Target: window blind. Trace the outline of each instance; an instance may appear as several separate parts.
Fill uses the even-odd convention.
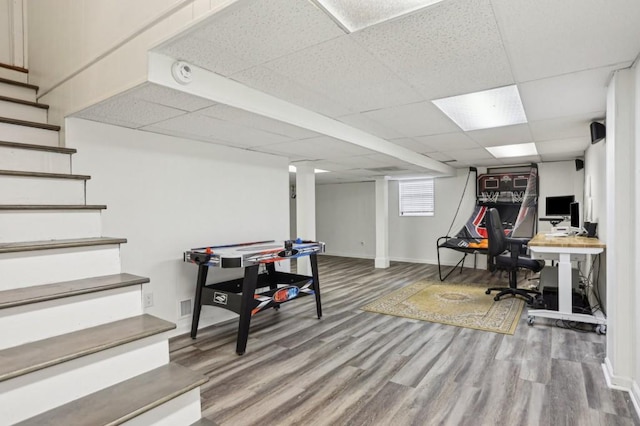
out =
[[[426,179],[424,180],[413,180],[399,181],[399,212],[400,216],[433,216],[435,211],[434,192],[434,179]]]

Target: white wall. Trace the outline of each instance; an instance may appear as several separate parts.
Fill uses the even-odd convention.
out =
[[[12,15],[10,5],[13,0],[0,0],[0,63],[13,65],[13,61],[11,51],[11,42],[13,38],[11,23]]]
[[[67,119],[67,142],[78,151],[73,160],[73,173],[91,175],[87,190],[87,204],[107,204],[108,208],[103,214],[103,236],[127,237],[128,243],[122,246],[122,271],[152,278],[151,283],[145,286],[144,293],[153,292],[154,306],[147,312],[174,322],[178,320],[183,332],[190,326],[190,318],[178,318],[180,300],[193,299],[197,266],[182,262],[182,253],[191,248],[209,245],[273,239],[287,239],[289,233],[288,186],[288,159],[280,157],[122,128],[76,119]],[[211,307],[204,307],[201,327],[236,315]],[[210,268],[209,283],[235,277],[241,270],[225,270]]]
[[[137,0],[133,2],[125,0],[96,1],[91,0],[32,0],[27,2],[30,81],[40,86],[39,101],[51,105],[49,116],[51,122],[63,125],[63,119],[70,114],[144,82],[147,75],[147,51],[164,40],[188,27],[197,20],[236,0]]]
[[[353,183],[322,185],[316,185],[316,231],[317,239],[326,243],[326,254],[374,259],[375,255],[375,187],[373,182],[363,182],[361,183]]]
[[[576,172],[575,161],[569,161],[545,162],[537,164],[540,178],[540,187],[538,216],[543,217],[547,216],[546,212],[545,197],[552,196],[575,195],[576,201],[580,203],[580,213],[581,221],[583,221],[585,208],[583,193],[584,193],[584,177],[585,173],[584,169]],[[548,222],[539,222],[538,230],[541,232],[549,232],[552,225]],[[569,225],[567,222],[561,225]]]

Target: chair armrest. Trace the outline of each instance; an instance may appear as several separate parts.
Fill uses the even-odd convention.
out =
[[[527,244],[530,240],[529,238],[506,238],[506,241],[509,246],[509,250],[511,255],[512,262],[512,266],[516,266],[518,258],[520,254],[526,254],[526,249],[523,249]]]

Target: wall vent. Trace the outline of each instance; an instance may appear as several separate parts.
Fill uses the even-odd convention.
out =
[[[186,316],[192,314],[191,299],[188,299],[180,302],[180,316]]]

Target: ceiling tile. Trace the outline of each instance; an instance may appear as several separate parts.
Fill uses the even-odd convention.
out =
[[[342,30],[325,14],[308,1],[274,0],[268,1],[244,1],[236,3],[219,12],[191,31],[184,38],[199,39],[206,43],[207,49],[199,51],[193,48],[188,49],[191,54],[189,59],[180,53],[188,47],[184,43],[178,47],[178,42],[169,42],[156,50],[174,57],[191,61],[195,64],[221,74],[226,75],[305,48],[345,34]]]
[[[262,91],[278,98],[308,109],[331,117],[343,116],[355,112],[355,110],[322,94],[317,91],[300,84],[287,77],[262,66],[258,66],[232,75],[231,78],[250,87]]]
[[[300,139],[314,137],[320,135],[318,133],[296,126],[240,109],[226,105],[219,104],[197,111],[200,114],[237,124],[265,131],[276,134],[287,136],[291,138]]]
[[[517,125],[471,131],[466,133],[469,137],[484,147],[488,147],[502,145],[516,144],[530,142],[533,140],[528,124],[520,124]]]
[[[415,140],[424,145],[431,148],[434,151],[442,152],[443,151],[451,151],[458,150],[479,148],[479,144],[474,141],[461,131],[453,133],[447,133],[428,136],[416,137]],[[425,153],[429,151],[421,151]]]
[[[184,137],[189,137],[193,136],[199,139],[213,139],[226,142],[232,144],[233,146],[248,147],[277,143],[290,140],[288,137],[254,129],[249,127],[243,126],[198,114],[193,113],[161,122],[157,123],[152,126],[145,127],[144,130],[161,132],[165,130],[171,131]]]
[[[399,19],[386,22],[355,33],[351,35],[357,42],[419,90],[427,100],[508,85],[514,83],[508,60],[489,0],[450,0]]]
[[[626,63],[634,60],[640,50],[640,2],[633,0],[602,1],[598,0],[538,0],[534,2],[527,0],[493,0],[494,8],[517,81],[520,82],[532,80],[620,63]]]
[[[578,137],[590,138],[590,130],[589,126],[592,121],[601,121],[605,116],[605,111],[601,111],[581,115],[529,122],[529,126],[531,130],[534,141],[539,142],[539,141],[563,139]]]
[[[566,152],[555,154],[546,154],[540,156],[543,162],[563,161],[576,159],[579,158],[584,157],[584,151],[575,151],[571,152]]]
[[[135,98],[131,92],[109,99],[82,111],[75,115],[77,117],[132,128],[138,128],[185,114],[184,111],[177,109]]]
[[[518,86],[527,117],[529,121],[538,121],[553,118],[576,115],[597,111],[603,111],[606,107],[607,85],[613,72],[618,66],[609,66],[600,68],[553,77],[520,84]]]
[[[403,135],[407,137],[414,137],[459,131],[460,129],[434,105],[430,101],[426,101],[369,111],[362,114],[375,121],[379,122]]]
[[[538,142],[536,144],[537,151],[540,155],[555,154],[560,154],[564,152],[582,152],[584,155],[584,152],[590,144],[590,138],[580,137],[578,138],[563,139]]]
[[[358,112],[419,101],[423,99],[415,90],[353,41],[346,35],[282,57],[266,63],[266,67],[299,83],[322,93],[332,99],[349,105]]]
[[[471,149],[451,151],[446,151],[443,153],[454,159],[454,160],[471,161],[482,159],[490,159],[494,158],[486,149],[482,148],[477,148],[475,149]]]
[[[135,98],[149,102],[167,106],[185,111],[191,112],[214,105],[215,102],[196,96],[152,83],[148,83],[131,91],[131,95]]]
[[[399,138],[395,139],[388,140],[390,142],[403,147],[410,150],[420,153],[433,152],[435,150],[411,138]]]
[[[433,152],[431,153],[424,154],[427,156],[438,161],[446,162],[455,160],[452,156],[442,152]]]

